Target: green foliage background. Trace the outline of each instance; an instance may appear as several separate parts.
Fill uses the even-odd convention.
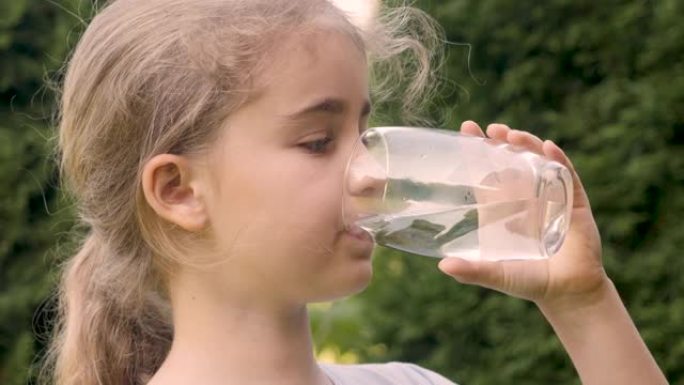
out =
[[[484,123],[500,121],[556,141],[571,155],[587,187],[604,242],[605,264],[651,350],[673,384],[684,384],[684,257],[684,227],[679,224],[684,212],[684,27],[684,3],[678,0],[630,1],[548,0],[544,2],[496,0],[416,1],[445,27],[449,42],[445,93],[429,112],[437,125],[456,127],[461,120],[472,119]],[[72,222],[69,207],[59,199],[56,174],[50,154],[51,121],[55,97],[43,80],[55,75],[83,26],[75,15],[89,15],[90,2],[74,0],[1,0],[0,5],[0,257],[0,384],[23,384],[36,373],[29,370],[45,343],[37,336],[44,331],[50,314],[37,313],[52,288],[63,239]],[[314,330],[319,350],[331,349],[365,361],[403,360],[419,363],[466,385],[578,383],[573,369],[548,325],[533,305],[478,288],[459,285],[437,271],[435,260],[381,249],[376,254],[374,282],[364,294],[334,304],[328,309],[313,308]]]
[[[35,311],[44,304],[54,284],[58,240],[70,227],[71,219],[68,208],[61,205],[56,187],[57,177],[50,154],[51,137],[54,131],[51,126],[55,97],[45,80],[60,67],[67,53],[69,42],[75,38],[79,30],[79,22],[68,12],[79,12],[76,1],[53,2],[42,0],[0,0],[0,300],[0,385],[24,384],[35,372],[28,369],[36,360],[36,353],[43,348],[44,342],[38,336],[48,322],[44,313]]]

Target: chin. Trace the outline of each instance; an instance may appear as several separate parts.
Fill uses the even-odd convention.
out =
[[[331,299],[337,299],[357,294],[363,291],[367,288],[371,281],[373,273],[372,269],[372,265],[369,260],[365,262],[359,261],[359,263],[351,269],[354,270],[346,277],[344,284],[341,283],[338,288],[340,289],[335,298]]]
[[[326,281],[324,288],[318,291],[318,295],[309,302],[325,302],[337,300],[362,292],[367,288],[372,278],[372,264],[368,261],[356,263],[346,271],[344,275],[340,274]]]
[[[373,269],[372,265],[369,260],[368,263],[358,273],[356,284],[352,289],[349,295],[354,294],[361,292],[367,288],[371,281],[373,274]]]

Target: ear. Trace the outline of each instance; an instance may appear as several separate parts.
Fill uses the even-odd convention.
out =
[[[164,219],[188,231],[195,232],[204,229],[208,222],[207,208],[203,198],[202,183],[193,172],[189,160],[181,156],[169,154],[160,154],[149,160],[144,166],[142,176],[142,185],[146,201],[157,214]]]

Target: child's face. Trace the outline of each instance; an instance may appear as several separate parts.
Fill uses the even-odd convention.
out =
[[[281,45],[258,82],[263,88],[258,97],[230,116],[217,146],[215,167],[221,190],[209,200],[210,221],[219,239],[220,250],[228,259],[222,268],[222,284],[230,293],[234,290],[249,292],[251,296],[275,296],[286,301],[307,302],[330,299],[355,292],[365,287],[371,276],[370,254],[373,246],[371,240],[354,237],[345,231],[341,221],[341,205],[342,179],[348,155],[360,132],[366,128],[369,106],[367,65],[363,54],[349,38],[337,33],[318,32],[295,36]]]

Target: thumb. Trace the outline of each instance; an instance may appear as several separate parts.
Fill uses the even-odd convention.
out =
[[[473,261],[455,257],[448,257],[441,260],[438,266],[441,271],[457,280],[458,282],[466,284],[474,284],[492,289],[501,290],[504,282],[504,270],[501,262],[491,261]]]

